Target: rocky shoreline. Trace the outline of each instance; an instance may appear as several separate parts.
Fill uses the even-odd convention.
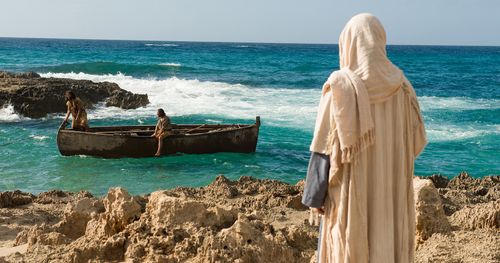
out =
[[[293,185],[273,180],[262,180],[244,176],[235,182],[219,175],[213,183],[205,187],[195,188],[184,187],[163,191],[158,191],[142,196],[131,196],[125,189],[113,188],[102,198],[93,197],[89,192],[72,193],[54,190],[35,195],[18,191],[0,193],[0,262],[204,262],[314,262],[318,233],[317,227],[308,224],[309,210],[300,203],[303,189],[303,181]],[[416,177],[414,181],[416,210],[416,262],[500,262],[500,256],[500,229],[500,176],[487,176],[476,180],[463,172],[452,180],[436,175],[423,179]]]
[[[92,108],[98,103],[104,103],[105,106],[113,106],[125,109],[133,109],[146,106],[149,102],[147,94],[135,94],[120,88],[117,84],[108,82],[101,82],[97,83],[87,80],[78,80],[62,78],[44,78],[35,72],[19,73],[11,73],[0,70],[0,108],[10,104],[12,105],[15,111],[23,116],[31,118],[41,118],[51,113],[66,113],[66,108],[64,94],[66,90],[73,90],[84,102],[87,108]]]

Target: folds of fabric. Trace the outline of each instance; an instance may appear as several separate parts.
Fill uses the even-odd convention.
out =
[[[314,136],[310,149],[313,152],[317,152],[330,155],[332,151],[333,141],[338,138],[342,154],[342,163],[350,162],[356,154],[364,149],[373,143],[373,131],[374,127],[370,111],[370,100],[365,85],[361,79],[348,69],[342,69],[331,74],[324,86],[323,93],[318,111]]]
[[[331,165],[328,192],[325,202],[325,213],[322,231],[322,237],[318,258],[322,262],[413,262],[414,236],[414,210],[412,181],[414,160],[426,143],[425,133],[417,102],[411,87],[405,84],[403,88],[390,99],[383,103],[371,105],[372,117],[377,128],[374,133],[375,143],[359,154],[353,163],[342,163],[339,143],[334,143],[334,150],[330,156]]]
[[[414,160],[426,144],[425,131],[415,92],[401,70],[392,64],[386,54],[386,33],[380,21],[371,14],[361,14],[352,18],[345,27],[339,39],[340,70],[332,73],[323,87],[313,139],[309,150],[330,155],[330,166],[327,197],[324,204],[325,212],[322,228],[322,237],[318,256],[319,262],[413,262],[414,238],[414,210],[412,181]]]

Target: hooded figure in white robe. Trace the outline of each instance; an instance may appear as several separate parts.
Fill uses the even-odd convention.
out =
[[[310,149],[315,154],[326,156],[328,161],[328,178],[325,182],[327,190],[322,209],[324,210],[318,254],[318,262],[394,262],[401,263],[414,261],[415,222],[412,179],[414,174],[414,160],[427,144],[422,118],[414,89],[401,70],[391,63],[386,54],[386,33],[380,21],[372,14],[358,14],[349,21],[340,35],[339,44],[340,70],[333,72],[324,85],[318,111],[314,134]],[[320,187],[311,185],[309,178],[306,182],[306,190]],[[318,162],[311,162],[310,168]]]

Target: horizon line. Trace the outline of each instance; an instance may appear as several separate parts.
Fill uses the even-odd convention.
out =
[[[295,45],[338,45],[338,43],[317,43],[295,42],[268,42],[246,41],[213,41],[191,40],[162,40],[140,39],[112,39],[90,38],[78,38],[64,37],[60,38],[46,37],[20,37],[4,36],[0,36],[0,39],[30,39],[53,40],[77,40],[100,41],[119,41],[142,42],[158,42],[181,43],[225,43],[248,44],[272,44]],[[491,45],[469,44],[389,44],[388,42],[387,46],[442,46],[479,47],[500,47],[500,45]]]

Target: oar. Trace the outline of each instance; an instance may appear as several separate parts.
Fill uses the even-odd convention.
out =
[[[59,126],[58,131],[60,130],[64,130],[65,128],[68,124],[68,122],[66,121],[64,122]]]
[[[189,130],[185,132],[186,134],[198,129],[201,128],[207,124],[203,124],[199,126]]]

